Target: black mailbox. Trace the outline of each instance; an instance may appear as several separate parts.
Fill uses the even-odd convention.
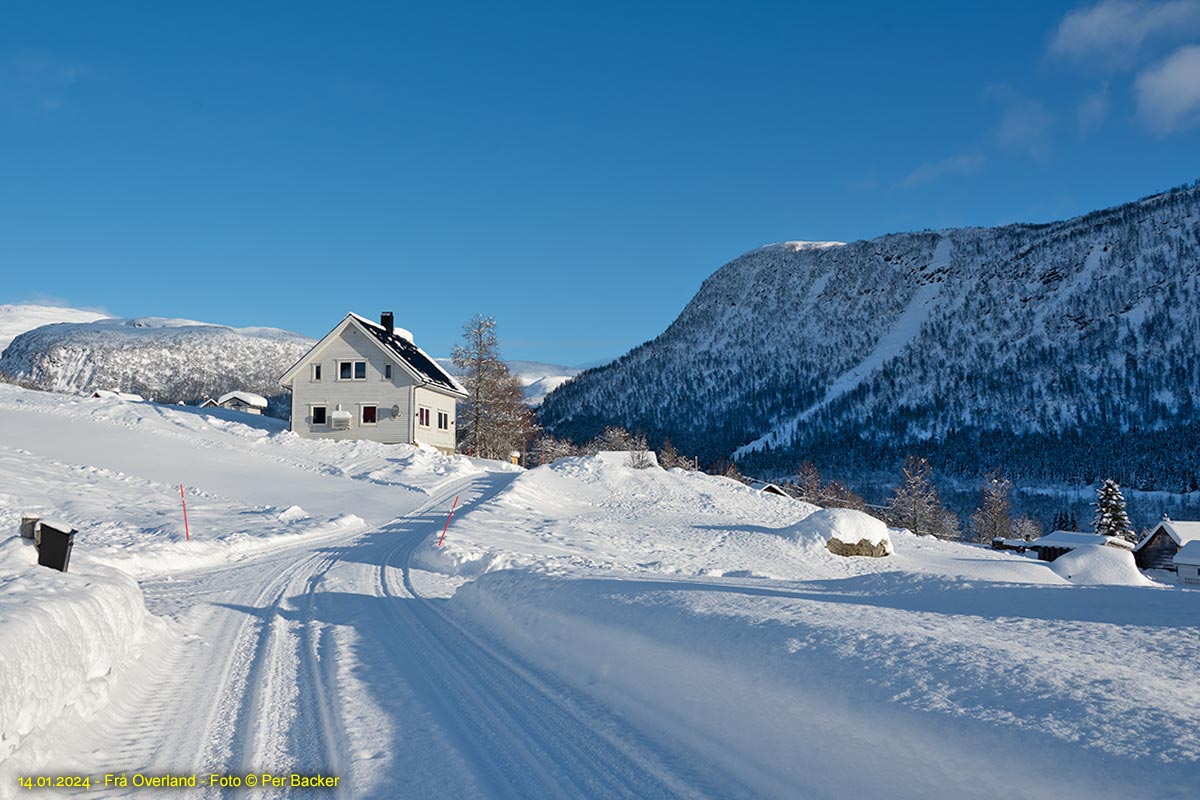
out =
[[[66,572],[68,568],[74,537],[78,530],[72,528],[65,530],[60,529],[68,527],[44,522],[39,524],[40,534],[40,544],[38,552],[38,561],[40,565]]]

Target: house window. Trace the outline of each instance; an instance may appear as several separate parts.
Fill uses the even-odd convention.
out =
[[[322,364],[314,364],[312,368],[312,381],[322,381]]]
[[[325,425],[327,422],[327,406],[311,406],[311,413],[312,425]]]
[[[418,422],[419,426],[428,428],[430,425],[430,409],[426,407],[420,407],[419,409]]]
[[[449,416],[447,412],[439,411],[437,415],[437,428],[440,430],[448,430],[449,424]]]
[[[386,364],[384,370],[384,375],[385,379],[390,380],[392,379],[392,364]]]
[[[374,425],[377,421],[377,405],[363,405],[361,408],[361,423],[364,425]]]
[[[339,380],[366,380],[366,361],[339,361]]]

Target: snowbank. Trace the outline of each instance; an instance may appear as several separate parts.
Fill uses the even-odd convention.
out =
[[[803,542],[818,541],[833,553],[840,555],[890,555],[895,552],[886,524],[876,518],[865,513],[849,509],[822,509],[815,512],[792,528],[787,535],[793,540]]]
[[[148,638],[162,631],[161,623],[147,613],[137,582],[120,571],[95,563],[83,553],[73,553],[68,574],[36,565],[36,549],[26,540],[11,538],[0,543],[0,691],[0,797],[15,796],[17,775],[30,773],[42,765],[52,742],[44,740],[45,731],[73,718],[84,719],[106,703],[111,689]]]
[[[446,606],[465,628],[502,646],[540,675],[550,675],[636,726],[662,762],[692,764],[694,784],[739,787],[744,796],[826,798],[1107,798],[1166,795],[1193,782],[1200,749],[1192,671],[1180,668],[1200,641],[1193,622],[1200,600],[1167,610],[1156,601],[1179,601],[1181,593],[1108,586],[1087,594],[1070,587],[1005,586],[891,572],[832,581],[793,583],[618,576],[572,577],[509,571],[487,574],[461,587]],[[847,563],[878,563],[867,559],[839,559]],[[995,753],[1020,753],[1017,762]]]
[[[442,548],[436,547],[437,537],[431,535],[416,553],[414,564],[427,570],[460,577],[471,577],[517,566],[546,572],[612,570],[680,575],[782,577],[811,573],[812,555],[800,551],[779,534],[817,510],[812,504],[762,494],[734,480],[675,469],[633,468],[629,452],[607,452],[592,456],[567,458],[522,473],[489,502],[454,517]],[[815,557],[822,564],[835,560],[827,551]]]
[[[1127,550],[1101,545],[1084,545],[1067,553],[1050,563],[1050,568],[1063,578],[1077,584],[1096,585],[1149,586],[1156,585],[1140,572],[1131,553]]]

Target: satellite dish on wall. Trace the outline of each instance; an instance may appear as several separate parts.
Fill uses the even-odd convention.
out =
[[[394,418],[398,418],[400,415],[400,407],[397,405],[393,405],[391,408],[391,416]]]

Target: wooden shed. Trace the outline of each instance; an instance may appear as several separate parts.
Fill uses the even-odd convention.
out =
[[[1200,521],[1175,521],[1165,517],[1150,533],[1147,537],[1141,540],[1134,549],[1134,554],[1137,565],[1140,569],[1160,569],[1174,571],[1176,567],[1173,558],[1189,542],[1200,540]]]

